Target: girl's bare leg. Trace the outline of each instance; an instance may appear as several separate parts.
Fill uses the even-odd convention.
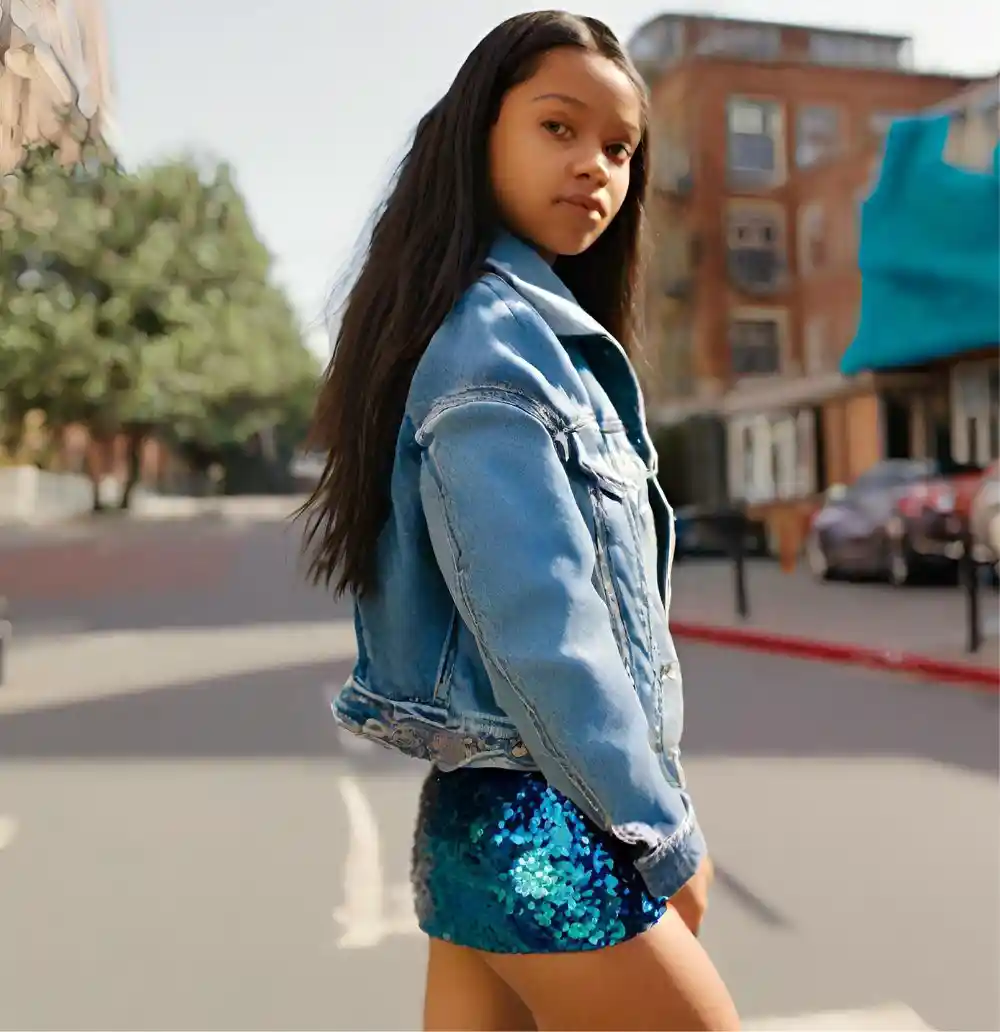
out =
[[[532,1032],[536,1028],[531,1013],[514,991],[489,966],[483,953],[430,938],[423,1025],[426,1032]]]
[[[740,1028],[739,1017],[731,997],[709,957],[674,909],[670,909],[652,929],[618,946],[586,952],[551,954],[478,954],[529,1008],[539,1030],[546,1032],[597,1032],[601,1030],[655,1030],[659,1032],[731,1032]]]

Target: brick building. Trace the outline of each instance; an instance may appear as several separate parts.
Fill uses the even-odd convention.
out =
[[[60,142],[72,157],[74,123],[89,121],[98,136],[113,148],[115,130],[107,35],[102,0],[0,0],[0,171],[10,170],[18,161],[25,144],[42,139]]]
[[[77,158],[79,131],[88,123],[94,135],[113,151],[116,137],[107,30],[102,0],[0,0],[0,174],[16,167],[26,145],[45,139],[59,144],[68,161]],[[0,465],[38,462],[53,470],[72,472],[87,470],[96,479],[124,480],[127,468],[127,441],[120,437],[108,442],[94,442],[83,427],[66,427],[54,443],[38,419],[28,419],[20,455],[0,455]],[[142,459],[144,479],[152,481],[170,475],[176,464],[156,440],[144,444]]]
[[[971,83],[968,78],[916,73],[910,66],[910,42],[907,38],[670,14],[642,26],[630,42],[631,53],[651,87],[654,174],[650,211],[655,243],[647,301],[648,368],[645,375],[651,422],[677,427],[697,415],[715,424],[717,446],[689,464],[681,502],[728,496],[759,503],[806,498],[869,464],[877,452],[870,429],[874,401],[863,377],[848,381],[837,372],[839,358],[853,334],[858,285],[855,263],[858,207],[877,167],[878,139],[895,117],[937,104]]]

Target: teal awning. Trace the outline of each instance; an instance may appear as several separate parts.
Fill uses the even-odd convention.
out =
[[[879,181],[862,208],[859,266],[863,282],[858,332],[842,358],[841,371],[846,374],[916,365],[1000,344],[1000,177],[996,150],[991,170],[970,170],[945,163],[943,154],[952,118],[948,115],[896,121],[889,132]]]

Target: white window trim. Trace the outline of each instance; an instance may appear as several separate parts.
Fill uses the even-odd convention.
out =
[[[835,157],[842,150],[843,142],[844,115],[841,107],[834,103],[815,102],[802,104],[795,111],[795,161],[798,168],[809,168]],[[804,125],[810,113],[819,113],[832,114],[832,135],[828,137],[825,133],[809,132],[804,131]],[[803,151],[813,150],[812,156],[807,160],[803,160]]]
[[[815,468],[813,416],[810,410],[748,415],[731,419],[728,426],[729,452],[729,484],[730,496],[753,504],[796,499],[815,492]],[[751,453],[747,454],[744,446],[749,431]],[[777,477],[775,477],[773,458],[777,458]]]
[[[726,153],[725,158],[727,175],[754,180],[763,185],[777,185],[784,181],[786,173],[785,134],[785,107],[780,99],[773,97],[738,95],[729,95],[726,105]],[[733,166],[729,140],[734,135],[761,135],[771,139],[774,149],[774,160],[772,170]],[[733,122],[734,115],[742,110],[747,115],[753,108],[760,114],[761,130],[735,128]]]
[[[814,238],[819,235],[824,245],[826,244],[826,222],[824,206],[821,202],[815,201],[802,206],[799,211],[798,229],[799,271],[801,275],[817,271],[823,267],[814,265],[811,254],[811,245]],[[828,264],[828,253],[824,264]]]
[[[953,367],[951,374],[951,438],[952,454],[957,462],[978,464],[984,466],[997,457],[990,454],[990,421],[997,415],[991,411],[989,392],[989,371],[995,363],[983,362],[960,363]],[[968,432],[970,420],[973,425],[973,440],[971,449]]]
[[[830,331],[830,320],[827,314],[812,314],[806,317],[804,328],[804,361],[806,375],[819,375],[831,371],[828,366]]]

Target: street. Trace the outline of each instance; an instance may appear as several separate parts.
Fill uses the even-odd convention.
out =
[[[406,881],[414,806],[424,766],[340,736],[328,715],[327,698],[351,668],[352,638],[347,607],[300,582],[294,531],[266,522],[235,527],[196,524],[103,547],[104,563],[127,568],[90,586],[66,572],[64,555],[44,576],[52,590],[8,590],[15,636],[0,700],[0,1029],[413,1029],[419,1024],[424,946],[413,922]],[[997,697],[878,673],[681,643],[687,701],[686,766],[719,872],[704,942],[728,981],[748,1026],[806,1014],[886,1008],[885,1025],[872,1016],[857,1027],[1000,1029],[1000,969]]]

